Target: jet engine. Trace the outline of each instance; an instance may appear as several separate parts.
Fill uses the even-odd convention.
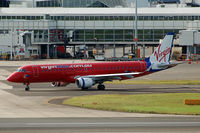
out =
[[[50,84],[54,87],[59,87],[66,86],[70,83],[62,82],[53,82]]]
[[[77,78],[75,82],[78,88],[80,88],[84,89],[92,87],[95,83],[93,80],[94,79],[88,78],[83,78],[79,77],[81,78]]]

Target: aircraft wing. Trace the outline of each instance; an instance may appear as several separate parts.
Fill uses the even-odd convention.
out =
[[[123,76],[129,78],[134,78],[135,75],[142,74],[139,72],[135,72],[133,73],[124,73],[110,74],[106,74],[94,75],[82,76],[82,78],[91,78],[95,81],[104,81],[102,82],[106,81],[119,80],[123,79],[121,77]]]

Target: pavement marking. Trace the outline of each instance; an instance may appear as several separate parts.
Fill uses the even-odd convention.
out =
[[[73,123],[75,122],[69,123],[61,123],[57,122],[59,123],[0,123],[0,127],[5,128],[14,128],[19,127],[17,128],[32,127],[44,127],[42,128],[51,127],[192,127],[190,126],[196,127],[200,127],[200,122],[92,122],[94,123],[88,122],[84,122],[86,123],[81,122]]]

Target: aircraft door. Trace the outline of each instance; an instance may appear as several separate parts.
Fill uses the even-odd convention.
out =
[[[141,72],[143,69],[143,63],[139,62],[139,67],[138,71]]]
[[[33,77],[39,77],[39,70],[37,66],[32,66],[33,72]]]

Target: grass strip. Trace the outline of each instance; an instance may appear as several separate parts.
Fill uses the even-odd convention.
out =
[[[200,85],[200,80],[127,80],[121,81],[115,80],[117,81],[110,82],[106,82],[106,84],[123,84],[138,85],[146,85],[144,84],[153,85]]]
[[[163,94],[147,94],[127,95],[96,95],[86,96],[76,97],[69,99],[63,101],[63,104],[69,105],[86,108],[93,109],[111,111],[127,112],[144,113],[148,113],[169,114],[190,115],[200,115],[200,106],[198,105],[192,105],[194,106],[189,105],[185,105],[184,102],[185,99],[200,99],[200,94],[198,93],[167,93]]]

